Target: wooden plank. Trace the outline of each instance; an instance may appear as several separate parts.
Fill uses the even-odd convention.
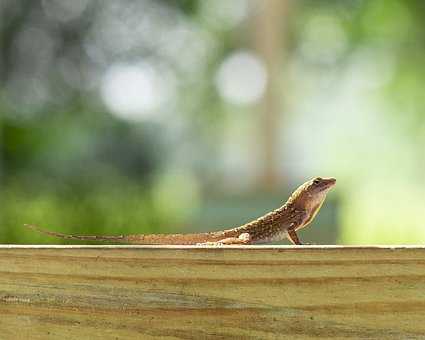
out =
[[[209,248],[205,247],[103,246],[0,246],[0,339],[11,339],[215,339],[220,338],[269,339],[284,338],[305,339],[318,337],[396,339],[425,339],[425,247],[309,247],[267,246]]]

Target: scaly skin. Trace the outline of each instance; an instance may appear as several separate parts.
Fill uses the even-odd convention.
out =
[[[257,219],[238,227],[224,230],[204,233],[186,234],[150,234],[146,235],[142,234],[113,236],[79,235],[64,234],[41,229],[33,225],[25,225],[28,227],[45,234],[61,238],[81,240],[119,242],[133,244],[185,245],[202,244],[222,245],[268,243],[266,242],[277,241],[287,238],[295,245],[300,245],[302,244],[298,238],[296,231],[306,226],[312,221],[322,205],[329,190],[335,185],[336,181],[334,178],[323,178],[317,177],[305,183],[295,190],[286,203],[279,208]]]

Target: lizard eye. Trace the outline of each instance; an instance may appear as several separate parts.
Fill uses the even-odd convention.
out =
[[[317,179],[316,179],[312,182],[317,185],[321,182]]]

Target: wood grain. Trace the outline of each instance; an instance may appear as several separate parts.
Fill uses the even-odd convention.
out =
[[[425,339],[425,247],[322,247],[314,246],[298,247],[274,246],[227,247],[115,246],[0,246],[0,339],[11,339],[229,339],[303,339],[320,338]]]

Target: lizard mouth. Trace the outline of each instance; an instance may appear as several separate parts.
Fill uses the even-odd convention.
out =
[[[329,189],[336,185],[336,179],[334,178],[325,178],[327,179],[323,179],[324,187],[324,189]]]

